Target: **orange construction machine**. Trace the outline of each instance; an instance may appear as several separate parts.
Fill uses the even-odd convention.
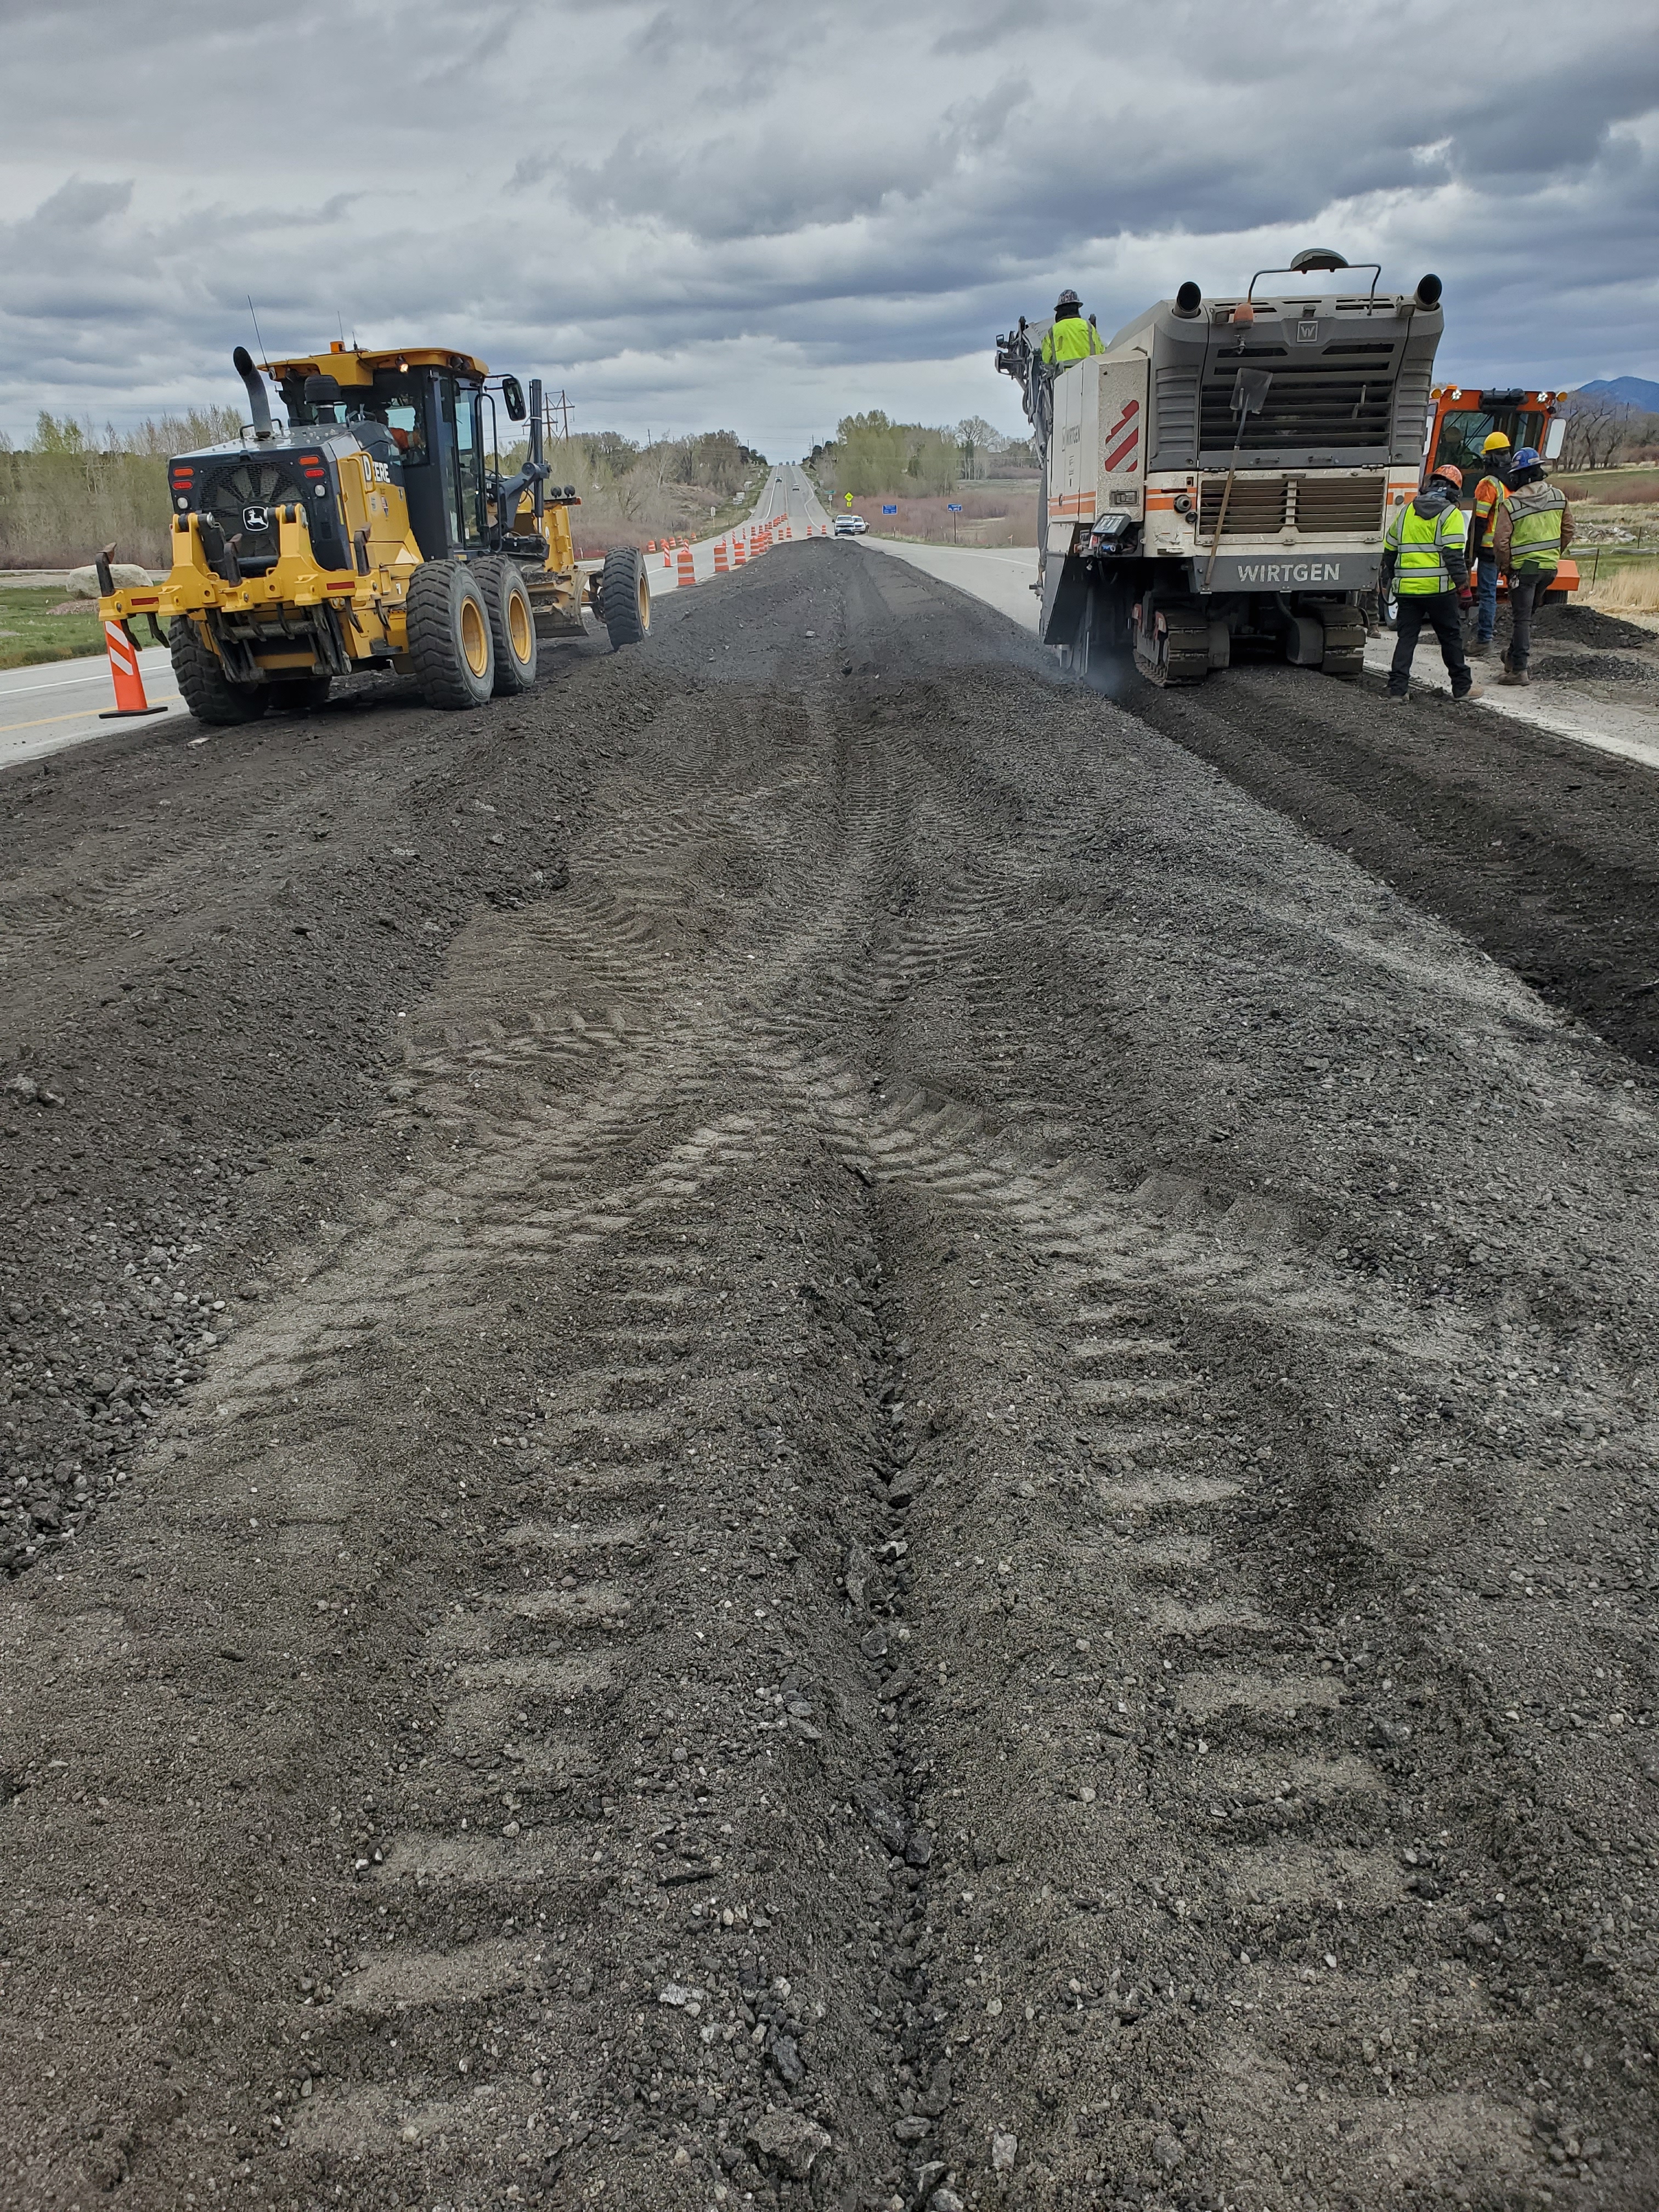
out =
[[[1530,446],[1548,463],[1559,459],[1565,440],[1567,392],[1506,388],[1474,389],[1443,385],[1431,390],[1423,465],[1424,476],[1449,463],[1462,471],[1465,507],[1472,505],[1477,484],[1488,470],[1484,442],[1495,433],[1508,437],[1511,452]],[[1562,559],[1548,597],[1558,600],[1578,587],[1579,572],[1576,562],[1569,556]]]

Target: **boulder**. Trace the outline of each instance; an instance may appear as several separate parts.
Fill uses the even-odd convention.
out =
[[[71,598],[94,600],[100,596],[100,586],[95,566],[89,565],[70,571],[64,578],[64,587]],[[112,579],[117,587],[140,588],[149,586],[153,580],[149,572],[143,567],[129,562],[112,562],[110,565]]]

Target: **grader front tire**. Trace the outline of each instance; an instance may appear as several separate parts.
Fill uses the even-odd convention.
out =
[[[636,548],[615,548],[606,555],[599,581],[599,611],[614,651],[641,641],[649,634],[651,617],[650,588],[643,556]]]
[[[511,558],[493,556],[471,564],[471,573],[483,596],[489,617],[495,659],[494,691],[496,696],[508,696],[532,689],[538,674],[538,653],[534,614],[522,574]]]
[[[424,563],[411,577],[406,604],[407,636],[412,668],[428,704],[450,711],[482,707],[491,697],[495,675],[494,643],[489,608],[479,585],[465,564],[450,560]]]

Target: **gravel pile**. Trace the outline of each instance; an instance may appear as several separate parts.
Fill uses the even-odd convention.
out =
[[[1640,661],[1614,654],[1551,652],[1539,653],[1532,669],[1535,676],[1555,681],[1659,684],[1659,660]]]

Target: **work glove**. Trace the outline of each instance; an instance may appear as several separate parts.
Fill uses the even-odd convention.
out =
[[[1474,604],[1474,592],[1468,585],[1459,589],[1456,593],[1457,602],[1460,609],[1467,609]]]

